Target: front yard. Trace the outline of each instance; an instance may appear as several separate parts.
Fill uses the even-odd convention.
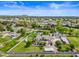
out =
[[[22,43],[12,50],[11,52],[41,52],[42,50],[38,47],[37,47],[31,45],[30,47],[26,48],[25,46],[25,42],[22,42]]]
[[[0,51],[5,52],[6,52],[11,48],[18,43],[16,40],[13,40],[11,41],[2,45],[5,47],[1,48],[0,47]]]
[[[42,51],[39,47],[33,46],[32,47],[32,43],[29,47],[24,47],[26,46],[26,42],[24,41],[22,42],[21,42],[18,46],[14,48],[11,52],[41,52]],[[37,34],[36,33],[32,33],[30,34],[32,35],[28,36],[27,41],[28,41],[32,42],[35,37]]]

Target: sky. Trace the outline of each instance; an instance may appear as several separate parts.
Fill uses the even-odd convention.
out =
[[[3,2],[5,1],[0,1],[0,15],[22,15],[35,16],[79,16],[79,1],[7,1]]]

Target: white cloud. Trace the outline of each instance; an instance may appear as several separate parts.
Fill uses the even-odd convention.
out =
[[[29,6],[24,6],[24,3],[22,2],[18,2],[21,4],[19,5],[18,6],[17,2],[9,2],[11,3],[8,2],[3,5],[7,8],[9,9],[7,10],[0,10],[0,15],[25,15],[38,16],[79,16],[78,11],[78,9],[68,9],[71,7],[75,7],[79,6],[79,4],[74,4],[74,5],[70,3],[67,2],[67,3],[60,4],[52,3],[48,5],[49,7],[49,8],[45,6],[46,7],[42,6],[39,5],[35,6],[34,7],[36,8],[27,7]],[[61,9],[64,7],[67,7],[65,9]],[[52,9],[51,10],[51,8],[52,8]]]
[[[19,0],[20,5],[16,4],[18,3],[16,2],[12,1],[14,2],[8,2],[4,3],[4,7],[15,9],[27,9],[26,5],[25,7],[24,4],[24,3],[20,1]]]
[[[49,4],[49,8],[50,7],[54,9],[60,9],[64,7],[65,8],[75,7],[79,6],[79,4],[71,4],[70,2],[66,2],[62,4],[53,3]]]

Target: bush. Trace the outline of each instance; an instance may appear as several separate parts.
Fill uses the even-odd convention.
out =
[[[40,57],[44,57],[43,53],[41,56],[40,54]]]
[[[30,46],[31,44],[31,42],[29,41],[27,41],[25,46],[26,48]]]
[[[56,41],[55,43],[57,47],[60,47],[58,46],[62,44],[61,41]]]
[[[75,47],[73,44],[70,44],[71,50],[72,51]]]
[[[39,42],[38,44],[41,46],[45,46],[46,43],[44,42]]]
[[[38,57],[40,55],[36,54],[35,57]]]
[[[40,49],[43,49],[43,46],[39,46]]]

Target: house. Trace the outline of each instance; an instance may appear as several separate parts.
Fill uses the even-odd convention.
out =
[[[53,40],[55,40],[52,35],[37,35],[35,39],[36,39],[36,43],[35,46],[39,46],[37,42],[41,42],[39,41],[44,42],[46,43],[44,47],[43,46],[45,52],[46,51],[53,51],[53,52],[57,50],[54,45],[55,41],[53,44]]]
[[[56,32],[55,34],[54,32],[54,37],[59,38],[59,39],[67,44],[69,44],[69,42],[65,35],[58,32]]]
[[[69,44],[69,42],[65,36],[63,36],[62,35],[61,40],[67,44]]]
[[[47,44],[43,47],[44,49],[44,51],[52,51],[57,52],[57,50],[55,46],[55,42],[59,40],[60,41],[62,41],[66,43],[67,44],[69,44],[69,42],[64,34],[58,33],[60,32],[55,32],[53,36],[51,35],[37,35],[35,39],[36,39],[36,44],[37,42],[36,46],[37,44],[39,47],[38,42],[42,41],[40,42],[45,42]]]
[[[35,39],[37,40],[35,41],[39,41],[42,40],[42,42],[44,38],[46,41],[54,39],[53,38],[53,36],[47,35],[37,35]]]
[[[14,32],[6,31],[5,30],[2,34],[5,36],[9,36],[13,38],[13,39],[19,37],[21,35]]]
[[[35,40],[39,42],[42,38],[42,36],[41,35],[37,35],[35,39]]]
[[[56,22],[52,21],[54,22],[50,22],[48,23],[52,26],[56,26],[57,25]]]
[[[47,40],[51,40],[52,38],[52,36],[46,35],[42,35],[42,38]]]

